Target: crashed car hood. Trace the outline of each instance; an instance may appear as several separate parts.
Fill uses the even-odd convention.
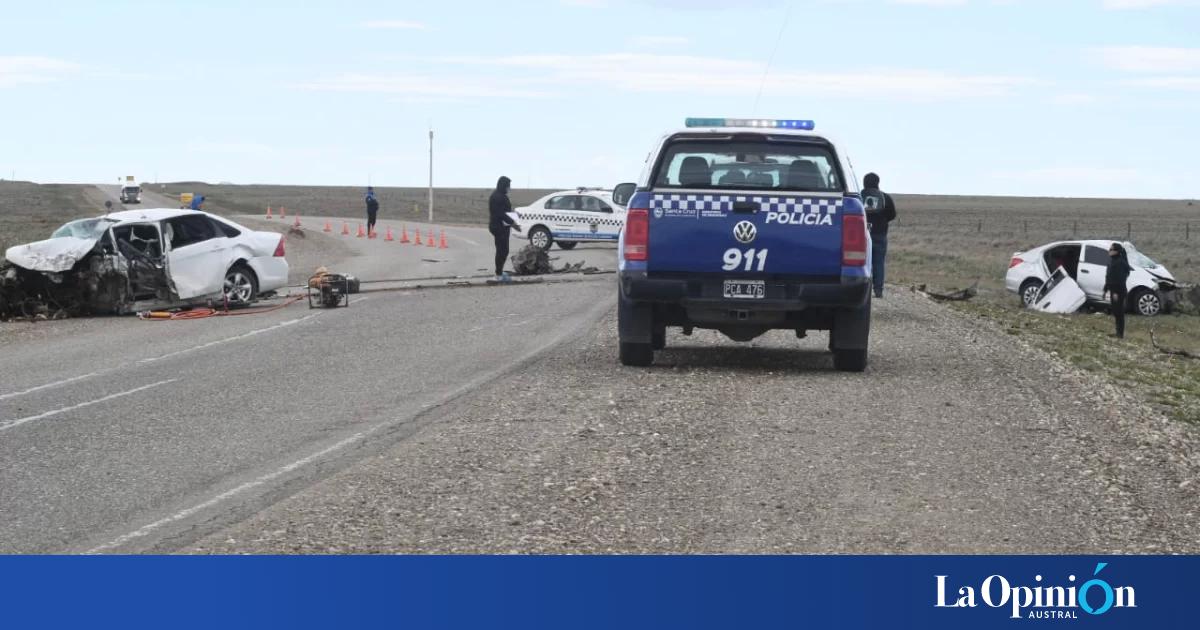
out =
[[[33,271],[52,273],[61,273],[69,270],[94,248],[99,238],[86,239],[70,236],[66,236],[10,247],[5,254],[5,258],[10,262],[20,267]]]

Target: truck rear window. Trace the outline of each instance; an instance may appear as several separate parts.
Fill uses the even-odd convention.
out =
[[[764,140],[759,141],[729,140],[676,140],[668,145],[659,160],[653,182],[654,188],[772,190],[803,192],[842,192],[844,188],[836,160],[828,146],[806,142],[781,142]]]

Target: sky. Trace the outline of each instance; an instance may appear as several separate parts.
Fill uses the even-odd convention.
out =
[[[690,116],[809,118],[850,157],[859,176],[877,171],[886,190],[902,193],[1109,197],[1184,199],[1200,197],[1200,0],[556,0],[497,2],[257,2],[0,1],[0,177],[51,183],[107,183],[133,174],[138,180],[333,185],[425,186],[429,176],[429,128],[435,129],[434,180],[436,186],[490,187],[504,174],[518,187],[608,186],[637,179],[652,145]]]

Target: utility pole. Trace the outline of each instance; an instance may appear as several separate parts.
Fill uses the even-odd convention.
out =
[[[433,147],[434,133],[430,125],[429,134],[429,183],[428,196],[429,218],[429,222],[433,224]]]

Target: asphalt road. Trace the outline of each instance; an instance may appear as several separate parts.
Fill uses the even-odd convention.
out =
[[[411,434],[429,410],[470,391],[562,339],[586,329],[606,310],[610,281],[572,285],[542,285],[384,293],[360,297],[347,309],[310,311],[301,303],[269,314],[193,321],[145,322],[132,318],[100,318],[0,330],[0,506],[0,553],[170,551],[225,522],[245,516],[346,462]]]

